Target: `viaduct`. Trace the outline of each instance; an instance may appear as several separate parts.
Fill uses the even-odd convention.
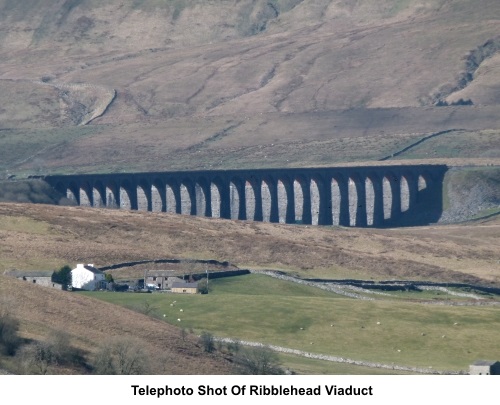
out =
[[[379,166],[237,170],[92,174],[46,176],[44,180],[77,205],[172,213],[231,219],[318,225],[333,225],[369,227],[421,225],[436,222],[442,213],[443,178],[448,168],[444,165]]]

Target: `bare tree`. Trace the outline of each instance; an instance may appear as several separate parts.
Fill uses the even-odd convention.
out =
[[[13,356],[22,342],[21,338],[18,336],[19,322],[13,315],[13,305],[5,300],[0,301],[0,353]]]
[[[140,312],[151,317],[158,308],[150,302],[147,300],[145,300],[142,304],[139,310],[139,312]]]
[[[200,336],[200,342],[205,352],[212,353],[215,349],[215,342],[214,337],[211,333],[207,332],[202,332]]]
[[[57,357],[53,350],[53,346],[45,342],[35,342],[23,347],[20,352],[21,362],[23,366],[25,374],[40,374],[47,375],[53,366],[57,365]]]
[[[268,347],[257,347],[255,348],[247,348],[239,350],[234,357],[234,363],[236,367],[236,371],[241,374],[260,375],[279,375],[284,374],[284,370],[280,366],[278,355]]]
[[[94,374],[113,375],[133,375],[148,374],[150,364],[150,360],[142,346],[139,342],[131,338],[123,338],[117,337],[103,343],[99,349],[95,354],[92,364],[94,369]]]

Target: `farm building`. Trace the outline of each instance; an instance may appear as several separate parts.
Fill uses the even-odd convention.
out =
[[[495,361],[479,360],[470,365],[469,374],[472,375],[500,375],[500,361]]]
[[[90,290],[90,291],[97,290],[102,288],[106,288],[105,274],[101,271],[95,268],[93,264],[77,264],[77,267],[71,271],[72,279],[72,287],[77,289]]]
[[[145,283],[148,287],[156,289],[162,289],[160,290],[170,289],[174,283],[181,283],[184,281],[178,277],[172,276],[172,270],[154,270],[156,271],[150,270],[152,271],[146,271]]]
[[[177,282],[172,284],[171,291],[175,293],[192,294],[196,294],[198,291],[198,283],[193,283]]]
[[[53,271],[50,270],[32,271],[8,270],[4,272],[5,275],[29,282],[33,284],[41,285],[41,286],[59,289],[62,289],[62,285],[57,283],[52,282],[52,277]]]

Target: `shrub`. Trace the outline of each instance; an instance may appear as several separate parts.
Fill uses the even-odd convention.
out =
[[[103,343],[95,354],[92,364],[95,374],[104,375],[136,375],[147,374],[150,368],[150,360],[139,341],[129,338],[123,338],[117,337]]]
[[[284,374],[284,370],[280,366],[278,355],[273,351],[266,347],[259,347],[257,348],[247,348],[240,350],[234,357],[234,362],[236,370],[239,374],[260,375],[279,375]]]
[[[65,290],[72,286],[72,282],[71,267],[67,265],[61,267],[58,271],[54,271],[54,272],[51,277],[51,281],[62,285],[64,290]]]
[[[9,313],[3,310],[0,310],[0,351],[4,354],[11,356],[15,354],[16,351],[22,342],[21,338],[18,335],[19,325],[19,321],[15,318]]]
[[[215,342],[214,338],[212,334],[207,332],[202,332],[200,338],[200,342],[205,352],[212,353],[215,349]]]

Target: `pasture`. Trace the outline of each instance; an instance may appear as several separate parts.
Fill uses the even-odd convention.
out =
[[[389,299],[370,301],[351,299],[321,290],[260,275],[249,275],[225,279],[213,280],[209,294],[192,296],[166,293],[140,294],[124,294],[99,292],[83,294],[140,311],[146,301],[154,310],[153,315],[167,322],[197,333],[208,331],[216,336],[263,343],[315,353],[373,362],[455,371],[464,370],[476,359],[497,358],[500,352],[500,342],[498,338],[498,326],[500,322],[500,307],[453,306],[411,302]]]

